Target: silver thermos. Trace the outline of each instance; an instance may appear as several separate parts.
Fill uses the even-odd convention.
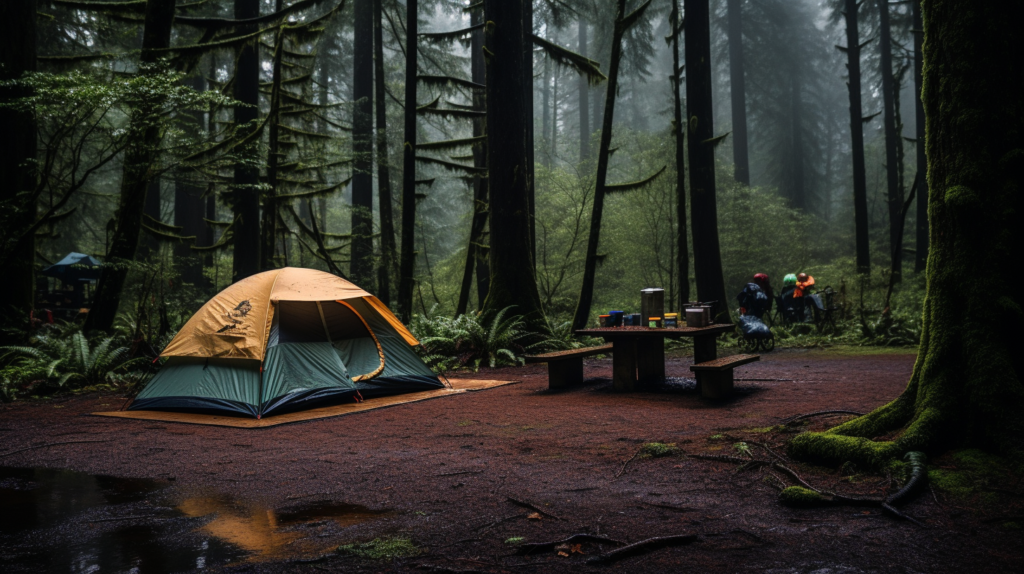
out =
[[[641,324],[645,326],[648,325],[649,319],[652,317],[664,318],[664,289],[660,288],[646,288],[641,291]]]

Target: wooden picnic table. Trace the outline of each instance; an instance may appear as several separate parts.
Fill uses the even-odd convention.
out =
[[[576,335],[602,338],[613,345],[613,388],[618,391],[633,391],[645,383],[655,383],[663,381],[665,377],[665,364],[664,341],[669,338],[674,339],[689,337],[694,338],[694,364],[714,361],[717,357],[717,339],[720,334],[734,331],[735,327],[731,322],[700,327],[685,327],[654,329],[647,327],[618,327],[585,329],[576,331]]]

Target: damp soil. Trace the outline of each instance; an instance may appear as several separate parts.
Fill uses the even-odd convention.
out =
[[[87,413],[118,408],[125,398],[98,394],[0,406],[0,543],[0,572],[381,572],[561,572],[565,571],[666,572],[1017,572],[1024,555],[1024,499],[1013,477],[959,494],[930,489],[902,509],[926,527],[884,516],[872,508],[838,507],[796,510],[780,506],[767,472],[673,454],[654,458],[634,455],[645,442],[673,443],[684,453],[740,455],[735,443],[766,444],[781,453],[790,434],[777,426],[789,416],[829,409],[866,411],[896,397],[905,386],[916,358],[911,353],[847,354],[819,351],[774,352],[736,370],[736,394],[728,401],[708,402],[695,395],[686,356],[668,358],[668,383],[648,392],[621,394],[610,391],[610,359],[588,360],[585,385],[558,393],[547,390],[545,365],[483,371],[463,376],[523,381],[518,384],[333,418],[259,429],[241,429],[94,417]],[[517,544],[555,541],[582,532],[628,543],[658,536],[697,534],[691,543],[649,551],[603,567],[586,562],[615,545],[585,541],[518,556]],[[886,478],[850,468],[827,468],[793,463],[793,468],[818,487],[865,496],[882,496],[894,487]],[[845,417],[814,418],[794,430],[823,429]],[[342,546],[383,549],[375,553],[337,551]],[[947,469],[956,462],[935,461]]]

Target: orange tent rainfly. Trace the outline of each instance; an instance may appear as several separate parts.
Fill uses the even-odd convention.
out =
[[[380,300],[352,283],[331,274],[309,269],[285,268],[254,275],[233,284],[211,299],[189,320],[161,354],[168,362],[132,403],[131,410],[179,410],[238,414],[257,417],[347,400],[355,396],[374,396],[443,388],[437,377],[412,350],[420,343]]]

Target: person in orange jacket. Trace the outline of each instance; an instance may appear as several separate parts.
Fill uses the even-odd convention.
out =
[[[815,282],[813,277],[805,273],[801,273],[797,275],[796,289],[792,297],[797,298],[810,294],[810,289],[814,286]]]

